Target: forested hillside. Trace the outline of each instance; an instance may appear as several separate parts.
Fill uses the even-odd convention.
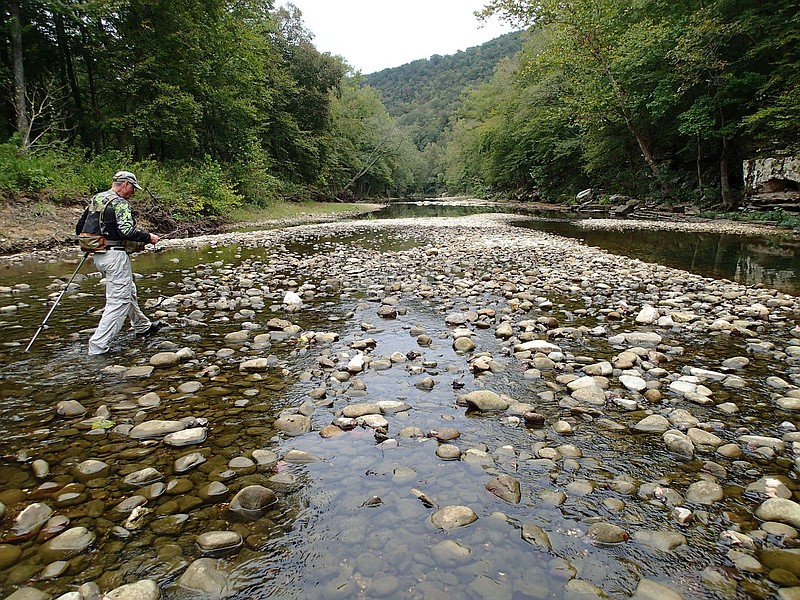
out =
[[[492,0],[484,13],[497,14],[533,31],[515,64],[499,70],[492,81],[474,92],[461,110],[460,117],[448,138],[443,177],[450,192],[509,192],[571,198],[577,190],[590,185],[611,194],[617,193],[735,207],[742,191],[742,161],[752,157],[797,156],[800,151],[800,4],[797,0],[701,0],[617,2],[610,0]]]
[[[114,0],[95,2],[8,0],[0,9],[0,193],[41,192],[57,199],[108,187],[110,174],[120,167],[135,170],[150,187],[171,199],[169,210],[178,218],[221,215],[240,202],[264,204],[280,198],[399,195],[416,189],[413,170],[416,152],[371,89],[359,87],[360,78],[339,58],[318,52],[295,6],[275,10],[271,0],[241,2],[234,0]]]
[[[183,219],[222,215],[241,202],[263,206],[280,199],[367,197],[449,193],[573,200],[577,191],[591,185],[604,196],[618,194],[734,208],[742,193],[742,160],[800,155],[800,0],[636,0],[487,0],[485,14],[497,14],[524,30],[447,57],[436,56],[362,77],[340,58],[318,52],[297,8],[275,9],[272,0],[186,0],[106,0],[99,2],[6,0],[0,7],[0,197],[31,193],[66,199],[108,186],[108,174],[121,167],[137,171],[150,188],[170,199],[169,216]]]
[[[515,55],[522,47],[523,32],[512,32],[478,46],[447,56],[435,55],[427,59],[422,59],[397,67],[366,75],[366,83],[376,89],[390,114],[398,119],[399,124],[411,128],[415,142],[420,149],[433,142],[438,142],[457,108],[466,89],[491,80],[495,68],[502,59]]]

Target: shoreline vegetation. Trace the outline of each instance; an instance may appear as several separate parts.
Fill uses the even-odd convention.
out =
[[[0,258],[11,258],[32,256],[40,252],[51,253],[76,249],[74,231],[74,226],[84,208],[79,202],[65,205],[42,199],[18,198],[13,201],[0,203]],[[163,237],[192,237],[204,233],[224,234],[238,228],[265,228],[346,218],[383,208],[384,204],[370,203],[341,203],[308,201],[297,203],[279,203],[268,208],[248,207],[231,210],[226,219],[209,221],[204,224],[179,225],[168,231],[156,225],[145,216],[138,215],[138,225],[144,229],[153,230]],[[138,201],[134,199],[134,212],[138,207]]]
[[[794,175],[761,181],[747,166],[762,161],[793,162],[798,153],[797,50],[786,24],[797,21],[795,2],[722,2],[665,5],[648,1],[634,7],[612,3],[496,0],[481,12],[511,21],[522,31],[446,59],[436,56],[369,76],[356,70],[342,58],[318,51],[300,10],[220,1],[201,6],[169,3],[146,7],[114,2],[95,5],[11,2],[1,13],[0,77],[9,84],[0,111],[0,205],[20,196],[35,202],[31,210],[50,211],[43,198],[65,206],[108,188],[110,174],[120,169],[131,171],[145,184],[140,219],[162,232],[184,229],[192,236],[219,229],[239,207],[271,208],[287,203],[453,195],[584,206],[585,199],[606,209],[622,198],[642,204],[645,212],[740,216],[739,205],[766,211],[745,216],[796,228],[797,184]]]
[[[251,230],[267,229],[334,221],[345,221],[360,215],[385,208],[392,200],[380,202],[358,202],[348,203],[309,201],[293,203],[283,202],[266,207],[246,206],[231,210],[225,219],[207,223],[204,227],[180,226],[170,232],[157,227],[145,217],[140,219],[140,225],[157,232],[164,240],[159,246],[179,247],[203,240],[219,241],[220,237]],[[45,199],[16,198],[12,201],[0,203],[0,262],[39,259],[45,260],[77,249],[74,240],[73,227],[83,209],[81,204],[62,205]],[[681,215],[679,220],[669,213],[648,212],[640,218],[595,218],[591,213],[575,220],[578,226],[588,229],[628,230],[639,229],[726,233],[736,235],[780,235],[795,234],[792,228],[773,223]],[[510,209],[550,211],[573,215],[577,209],[572,206],[524,202],[490,201],[465,197],[423,199],[422,203],[444,203],[463,206],[496,206],[500,214]],[[531,218],[526,215],[505,214],[502,218],[510,219]]]

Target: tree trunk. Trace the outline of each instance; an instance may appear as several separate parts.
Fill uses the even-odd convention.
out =
[[[20,15],[19,4],[17,0],[9,0],[9,4],[13,62],[14,92],[14,106],[16,113],[17,130],[20,137],[20,148],[26,150],[29,144],[30,126],[26,111],[26,100],[22,40],[22,27]]]
[[[723,149],[720,161],[720,178],[722,201],[723,207],[729,210],[736,208],[736,200],[732,192],[730,183],[729,162],[730,147],[729,139],[723,135],[722,141]]]
[[[95,82],[94,59],[90,51],[91,37],[87,27],[82,24],[81,27],[83,54],[83,61],[86,66],[88,83],[89,84],[90,104],[92,110],[91,135],[94,151],[97,154],[102,153],[103,147],[100,131],[100,113]],[[81,15],[82,20],[86,15]]]
[[[62,64],[65,71],[66,81],[69,85],[75,106],[75,119],[77,123],[80,134],[82,144],[86,147],[89,143],[89,134],[87,129],[82,98],[75,73],[71,50],[64,26],[63,14],[55,13],[55,21],[57,40]]]
[[[363,176],[368,172],[370,168],[374,165],[381,159],[392,152],[396,152],[400,147],[400,145],[393,149],[385,149],[385,145],[389,139],[388,134],[372,151],[370,155],[367,159],[368,163],[358,172],[351,179],[342,190],[347,191]]]
[[[702,161],[701,146],[700,135],[697,133],[696,138],[697,153],[696,160],[696,167],[699,193],[701,200],[704,196],[704,183],[702,173]]]
[[[730,153],[730,140],[724,133],[722,136],[722,151],[720,159],[720,183],[723,208],[730,210],[736,208],[736,200],[733,195],[730,183],[729,163]],[[726,122],[724,112],[720,108],[720,118],[721,128],[725,128]]]
[[[649,148],[649,144],[642,134],[634,124],[632,120],[625,111],[622,111],[627,127],[636,140],[639,146],[645,161],[658,181],[665,197],[671,197],[673,192],[671,186],[663,179],[658,166]]]
[[[130,125],[127,123],[128,119],[125,119],[126,122],[119,134],[117,146],[117,150],[124,151],[128,144],[128,139],[130,131]],[[125,101],[124,114],[126,118],[131,112],[133,105],[133,95],[127,94]]]

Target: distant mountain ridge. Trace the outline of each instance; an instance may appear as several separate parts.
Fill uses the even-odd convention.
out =
[[[385,69],[365,76],[365,83],[376,89],[388,111],[402,125],[410,127],[414,130],[414,141],[420,149],[439,140],[451,116],[460,105],[462,92],[466,89],[490,80],[498,63],[504,58],[512,56],[521,49],[524,32],[512,32],[455,54],[444,56],[434,55],[427,59],[420,59],[398,67]]]

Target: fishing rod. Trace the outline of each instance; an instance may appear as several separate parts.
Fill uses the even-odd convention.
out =
[[[69,288],[73,281],[89,254],[89,252],[85,252],[77,267],[69,280],[46,315],[34,334],[24,352],[28,352],[41,331],[42,331],[47,321],[54,311],[65,293]]]

